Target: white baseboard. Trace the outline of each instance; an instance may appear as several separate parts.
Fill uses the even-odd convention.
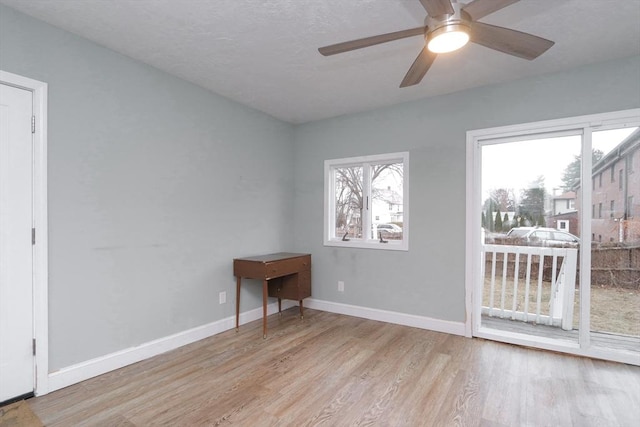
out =
[[[61,369],[48,375],[48,388],[47,393],[72,385],[91,378],[126,366],[217,334],[235,328],[235,315],[217,321],[133,347],[109,354]],[[254,309],[240,314],[240,325],[262,318],[262,307]],[[298,305],[294,302],[285,300],[281,302],[283,310]],[[278,311],[277,303],[268,304],[268,314],[274,314]]]
[[[169,336],[73,365],[59,370],[48,375],[48,393],[143,360],[234,328],[235,324],[235,315],[226,318]],[[310,298],[304,300],[304,306],[308,308],[380,321],[458,335],[465,336],[465,324],[461,322],[454,322],[395,312],[326,301]],[[240,314],[240,325],[262,318],[262,308],[260,307]],[[282,302],[283,310],[298,305],[293,301],[286,300]],[[273,303],[268,306],[268,314],[273,314],[277,312],[277,303]]]
[[[465,323],[449,321],[414,315],[371,308],[320,300],[310,298],[304,300],[304,306],[310,308],[324,311],[391,323],[457,335],[465,336]]]

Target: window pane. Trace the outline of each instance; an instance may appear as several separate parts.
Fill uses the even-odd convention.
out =
[[[371,175],[372,183],[371,187],[372,201],[371,209],[372,217],[371,238],[375,239],[390,240],[402,240],[403,236],[403,163],[389,163],[387,164],[377,164],[371,165]]]
[[[637,339],[640,335],[640,291],[638,287],[640,275],[640,208],[634,204],[634,196],[640,195],[640,174],[633,172],[633,166],[640,158],[640,131],[635,127],[592,132],[594,159],[592,170],[593,175],[609,168],[615,168],[618,181],[592,189],[592,200],[597,203],[601,212],[591,220],[591,231],[596,240],[591,246],[591,334],[592,345],[619,347],[625,349],[630,345],[637,345]],[[616,334],[623,337],[617,341],[612,339]],[[631,337],[635,337],[635,341],[630,341]]]
[[[576,188],[580,178],[581,136],[545,137],[536,139],[490,144],[481,147],[482,199],[477,213],[481,218],[483,242],[482,251],[484,255],[482,288],[481,325],[494,329],[575,342],[579,325],[579,299],[575,289],[578,283],[579,212],[569,207],[578,206]]]
[[[390,250],[408,250],[408,219],[409,200],[407,196],[409,167],[409,153],[404,152],[329,160],[325,160],[325,193],[328,198],[325,202],[325,229],[324,244],[330,246],[351,247]]]
[[[351,167],[338,167],[334,168],[335,185],[335,237],[358,238],[362,237],[363,168],[360,166],[353,166]]]

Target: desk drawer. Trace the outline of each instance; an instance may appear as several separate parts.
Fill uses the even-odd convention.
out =
[[[268,294],[270,297],[274,297],[299,301],[303,299],[311,296],[311,272],[309,270],[281,277],[276,278],[269,280],[268,287]]]
[[[279,277],[299,272],[311,270],[311,255],[300,257],[265,263],[265,278]]]

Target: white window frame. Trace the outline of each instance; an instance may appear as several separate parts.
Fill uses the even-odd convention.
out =
[[[324,165],[324,245],[329,246],[386,250],[393,250],[408,251],[409,247],[409,152],[404,152],[393,153],[337,159],[325,160]],[[403,240],[396,240],[388,239],[386,243],[381,243],[378,238],[371,238],[364,231],[370,229],[372,225],[371,213],[372,203],[370,202],[364,206],[363,222],[363,238],[351,238],[347,241],[343,241],[341,237],[333,235],[335,231],[335,183],[333,169],[338,167],[357,166],[363,166],[363,197],[370,197],[369,165],[374,164],[386,163],[388,162],[403,163]]]

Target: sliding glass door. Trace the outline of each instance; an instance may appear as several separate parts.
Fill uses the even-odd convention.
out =
[[[576,205],[576,186],[580,177],[581,135],[530,135],[527,139],[490,141],[480,146],[482,203],[480,209],[482,232],[481,255],[483,259],[481,325],[498,330],[577,342],[579,321],[579,301],[576,297],[578,254],[580,248],[579,217]]]
[[[635,128],[623,128],[592,132],[592,149],[593,153],[591,202],[592,212],[590,224],[591,250],[591,284],[590,313],[591,339],[594,345],[605,347],[609,346],[624,349],[637,347],[640,337],[640,230],[640,131]]]
[[[468,204],[468,290],[471,294],[472,328],[473,335],[510,342],[640,364],[640,129],[640,110],[468,132],[468,159],[470,174],[467,182]]]

